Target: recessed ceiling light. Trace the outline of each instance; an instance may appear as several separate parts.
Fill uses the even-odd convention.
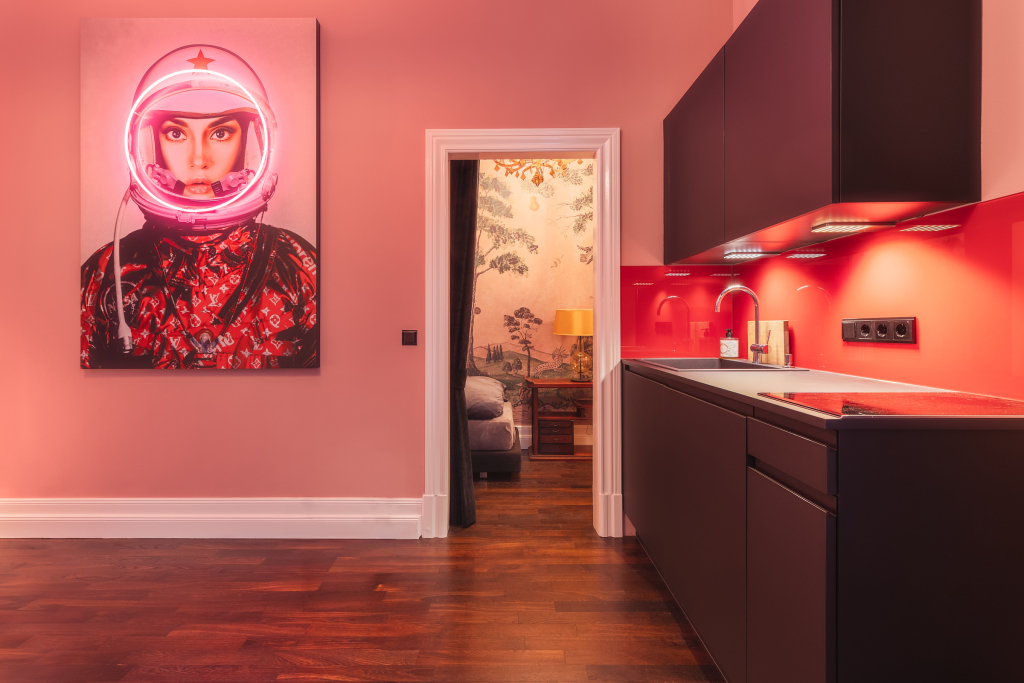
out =
[[[918,225],[904,228],[900,231],[919,231],[928,232],[941,231],[960,227],[960,225]]]
[[[826,224],[812,228],[812,233],[848,233],[855,232],[869,228],[871,225],[861,224]]]
[[[733,275],[730,273],[714,273],[709,276],[716,277],[730,277]]]
[[[796,253],[787,255],[787,258],[800,259],[812,259],[822,257],[826,255],[823,253]]]
[[[768,255],[760,252],[735,252],[726,254],[723,258],[732,260],[745,259],[755,259],[766,255]]]
[[[812,228],[812,233],[850,233],[877,227],[892,227],[896,223],[834,223],[825,223]]]
[[[675,277],[681,277],[688,276],[692,273],[686,272],[669,272],[665,274],[666,276]]]
[[[644,286],[653,285],[653,283],[647,282],[636,282],[638,283],[633,283],[634,286]]]

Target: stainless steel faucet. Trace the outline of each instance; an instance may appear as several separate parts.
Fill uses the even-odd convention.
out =
[[[754,304],[755,325],[754,330],[754,343],[749,346],[753,354],[753,363],[761,364],[761,354],[770,354],[771,348],[769,345],[771,331],[769,329],[765,344],[760,344],[759,339],[759,301],[755,293],[750,289],[746,287],[738,285],[733,285],[722,291],[717,300],[715,306],[715,313],[720,312],[720,306],[724,297],[728,294],[739,291],[749,294],[753,300]]]

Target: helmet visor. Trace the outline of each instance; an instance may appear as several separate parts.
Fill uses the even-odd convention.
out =
[[[132,179],[149,198],[173,211],[203,213],[231,204],[253,191],[266,169],[266,160],[270,145],[265,103],[227,76],[213,72],[181,72],[170,74],[151,85],[136,101],[127,121],[125,147]]]

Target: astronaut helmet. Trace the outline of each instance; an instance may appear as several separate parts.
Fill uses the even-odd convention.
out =
[[[223,48],[206,44],[183,46],[166,54],[148,69],[138,86],[126,124],[124,145],[130,173],[130,195],[149,221],[162,226],[192,231],[220,230],[243,223],[264,211],[276,188],[277,177],[272,164],[276,132],[276,122],[263,85],[256,73],[241,57]]]

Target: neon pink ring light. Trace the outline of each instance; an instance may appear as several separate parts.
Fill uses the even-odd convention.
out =
[[[202,213],[216,210],[229,205],[240,199],[256,185],[266,167],[270,150],[270,133],[267,121],[263,111],[255,97],[236,80],[220,72],[202,70],[198,72],[204,76],[214,76],[222,78],[236,86],[255,107],[260,118],[263,129],[264,146],[259,167],[251,183],[247,183],[241,192],[218,205],[206,208],[184,208],[169,203],[156,196],[137,175],[131,151],[131,131],[133,119],[140,104],[153,89],[165,80],[184,74],[198,73],[194,68],[168,74],[155,81],[141,93],[131,108],[124,133],[125,152],[129,170],[137,186],[142,188],[154,201],[172,210],[187,213]]]

